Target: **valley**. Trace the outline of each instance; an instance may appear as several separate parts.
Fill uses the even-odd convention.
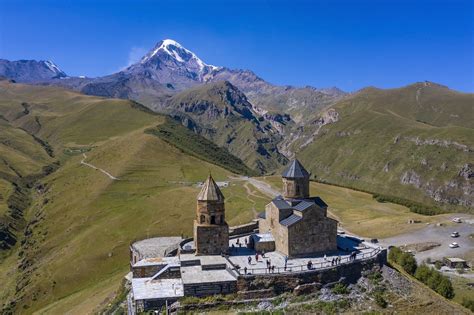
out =
[[[129,245],[135,240],[156,236],[191,236],[199,184],[211,173],[215,180],[229,182],[222,190],[226,197],[227,220],[230,225],[244,224],[255,218],[281,189],[280,173],[291,158],[299,157],[311,172],[311,192],[329,203],[329,215],[340,222],[340,229],[367,238],[388,239],[422,232],[428,226],[447,225],[456,212],[467,217],[473,214],[473,94],[461,93],[431,82],[417,83],[396,89],[367,88],[350,94],[335,88],[326,89],[272,85],[248,70],[235,70],[206,64],[193,53],[174,41],[160,42],[138,62],[119,72],[100,78],[69,77],[56,66],[45,62],[0,63],[0,74],[18,73],[0,81],[0,279],[5,289],[0,292],[0,302],[5,313],[62,313],[81,314],[101,311],[115,296],[128,269]],[[35,75],[24,75],[35,70]]]

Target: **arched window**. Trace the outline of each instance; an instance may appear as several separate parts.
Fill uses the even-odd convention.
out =
[[[215,216],[213,215],[211,216],[211,220],[210,224],[216,224]]]
[[[200,223],[205,223],[205,217],[206,216],[202,215],[200,217]]]

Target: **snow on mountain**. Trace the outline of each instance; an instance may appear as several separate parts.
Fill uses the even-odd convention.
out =
[[[45,61],[39,61],[42,62],[53,72],[59,74],[64,73],[55,63],[49,60]]]
[[[147,54],[140,60],[139,64],[145,64],[154,60],[154,58],[159,58],[160,53],[165,53],[178,63],[189,67],[193,70],[197,70],[201,74],[208,73],[212,71],[220,68],[213,65],[209,65],[203,62],[197,55],[190,51],[174,40],[170,39],[166,39],[161,41]]]
[[[23,60],[11,61],[3,59],[0,59],[0,76],[12,79],[18,82],[28,82],[45,81],[53,79],[58,79],[68,77],[57,65],[50,61]]]

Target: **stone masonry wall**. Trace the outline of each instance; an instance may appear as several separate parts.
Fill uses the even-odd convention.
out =
[[[294,179],[286,178],[282,178],[283,184],[283,193],[285,198],[305,198],[309,197],[309,180],[306,178],[300,178]]]
[[[247,275],[240,275],[237,282],[237,288],[238,292],[257,290],[272,289],[275,295],[285,292],[291,291],[299,285],[319,283],[324,284],[336,282],[342,279],[347,283],[354,283],[362,276],[362,272],[370,270],[375,266],[382,267],[387,261],[387,250],[383,250],[375,257],[369,260],[361,261],[356,261],[350,264],[343,264],[329,269],[315,270],[282,274]]]
[[[321,217],[315,209],[309,209],[304,215],[304,219],[291,226],[288,227],[288,231],[289,235],[288,240],[288,256],[293,257],[304,256],[324,252],[329,252],[337,250],[337,221],[327,217]]]
[[[228,251],[229,243],[229,233],[227,224],[221,225],[200,225],[195,220],[194,229],[194,238],[196,253],[198,255],[219,255]]]

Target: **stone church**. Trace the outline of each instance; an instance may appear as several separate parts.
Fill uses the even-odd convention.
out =
[[[228,252],[229,244],[229,227],[225,220],[225,212],[224,195],[210,174],[197,197],[197,204],[196,217],[194,221],[194,243],[196,255],[218,255]]]
[[[294,159],[282,174],[283,186],[283,196],[279,196],[273,199],[270,203],[266,205],[265,210],[260,216],[259,223],[259,230],[260,234],[271,233],[275,243],[275,249],[288,257],[301,257],[325,252],[329,252],[337,250],[337,221],[331,218],[327,217],[327,205],[320,197],[310,197],[309,190],[309,183],[310,175],[298,160]]]

